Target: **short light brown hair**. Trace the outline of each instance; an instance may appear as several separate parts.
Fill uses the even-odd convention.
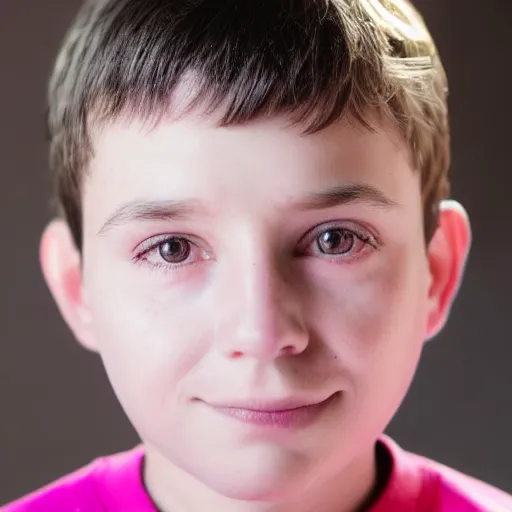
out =
[[[50,139],[50,166],[55,178],[57,201],[69,225],[78,249],[82,246],[81,187],[93,150],[90,136],[92,124],[109,123],[123,114],[154,121],[174,107],[172,99],[190,76],[194,76],[194,91],[187,106],[192,108],[200,103],[209,113],[221,108],[220,126],[239,124],[263,117],[284,114],[303,127],[305,133],[318,132],[348,113],[369,130],[368,112],[377,110],[395,123],[410,149],[412,165],[421,175],[426,240],[430,240],[437,224],[437,206],[448,194],[449,184],[447,174],[450,158],[446,76],[434,43],[421,17],[407,0],[88,0],[82,7],[63,44],[50,82],[48,120]]]

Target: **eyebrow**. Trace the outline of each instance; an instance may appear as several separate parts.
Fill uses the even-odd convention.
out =
[[[125,224],[138,221],[183,221],[200,216],[207,217],[208,213],[202,202],[196,199],[181,200],[145,201],[139,200],[133,201],[121,206],[113,213],[99,230],[98,235],[104,234],[112,228]],[[367,202],[377,207],[390,208],[398,206],[396,202],[387,197],[384,193],[374,186],[366,184],[345,184],[319,192],[313,193],[293,203],[292,210],[321,210],[358,202]]]
[[[138,221],[173,221],[184,220],[201,215],[206,216],[205,208],[201,206],[200,201],[192,199],[190,200],[160,200],[148,201],[136,200],[123,205],[114,212],[103,225],[97,235],[102,235],[113,228],[125,224]]]
[[[367,184],[362,184],[354,183],[352,184],[346,184],[334,187],[321,192],[310,194],[305,198],[298,201],[293,208],[299,210],[315,210],[326,209],[351,203],[366,202],[378,207],[386,208],[393,208],[398,206],[398,203],[389,198],[380,190],[374,186]]]

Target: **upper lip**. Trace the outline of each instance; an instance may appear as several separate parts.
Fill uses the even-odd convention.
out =
[[[239,400],[231,400],[228,402],[205,402],[212,407],[219,409],[238,409],[259,412],[283,412],[310,406],[317,405],[327,400],[333,396],[333,394],[319,399],[301,399],[293,398],[271,399],[261,399]]]

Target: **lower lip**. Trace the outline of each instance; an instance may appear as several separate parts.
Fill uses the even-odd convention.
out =
[[[237,408],[215,408],[216,411],[241,422],[258,426],[280,429],[286,429],[304,427],[312,422],[323,412],[329,407],[336,398],[339,393],[336,393],[323,402],[316,404],[283,411],[261,411]]]

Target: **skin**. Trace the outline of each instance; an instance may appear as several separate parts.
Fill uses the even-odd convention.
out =
[[[117,121],[94,133],[95,154],[85,179],[83,194],[84,244],[82,256],[74,247],[66,224],[57,220],[48,225],[41,242],[41,261],[46,280],[67,323],[84,346],[99,353],[123,408],[148,449],[144,479],[149,492],[162,511],[339,511],[357,510],[376,484],[375,442],[402,402],[417,366],[425,339],[434,336],[444,324],[459,284],[470,243],[469,221],[460,204],[443,202],[439,227],[429,247],[425,246],[419,176],[411,167],[408,151],[391,125],[375,120],[376,133],[367,132],[345,119],[317,134],[305,136],[280,118],[220,129],[212,121],[191,114],[180,120],[164,119],[154,130],[146,130],[141,123]],[[305,427],[270,429],[249,425],[221,414],[211,405],[290,398],[309,404],[336,394],[332,402]],[[363,186],[358,198],[320,208],[303,200],[311,194]],[[141,220],[127,204],[195,200],[182,212],[155,212]],[[191,254],[179,267],[162,258],[158,245],[173,237],[189,239],[173,254]],[[334,245],[316,244],[321,235],[334,237]]]

